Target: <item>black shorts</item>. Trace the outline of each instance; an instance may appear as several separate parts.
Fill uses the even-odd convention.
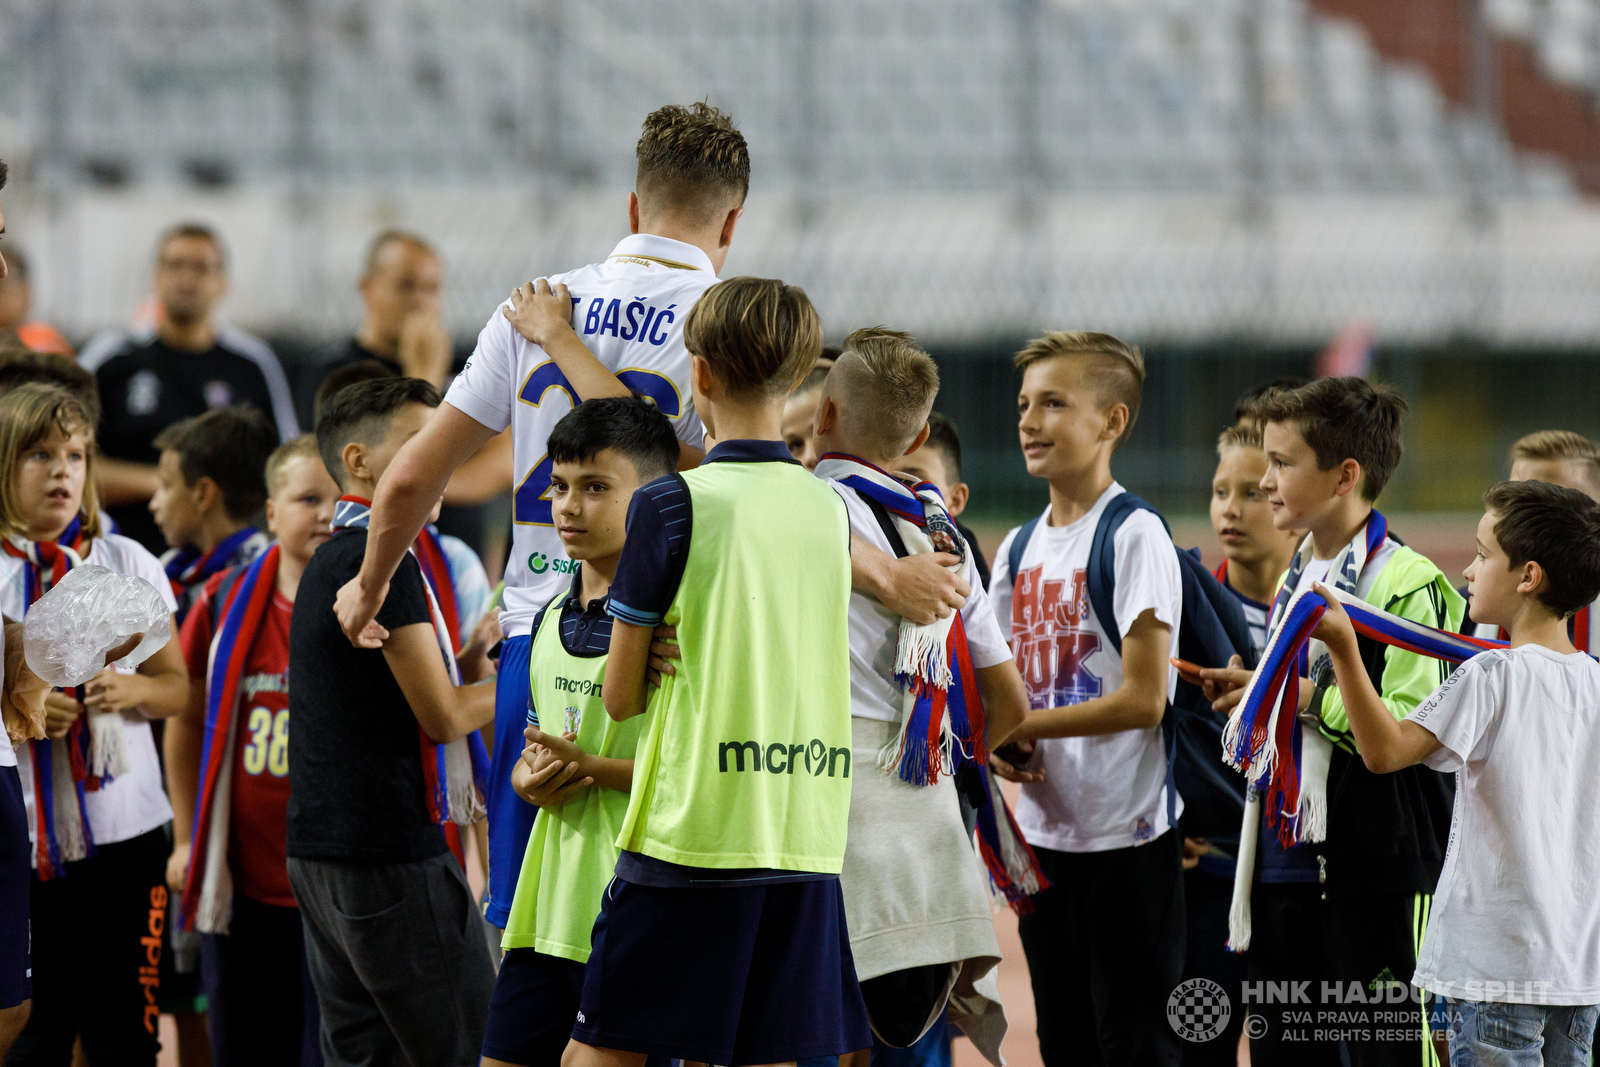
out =
[[[592,1046],[690,1059],[736,1067],[842,1054],[870,1047],[872,1039],[850,949],[841,889],[837,878],[776,884],[666,888],[636,885],[617,877],[609,884],[596,925],[573,1038]]]
[[[571,1036],[584,981],[585,964],[539,952],[529,947],[506,951],[495,982],[482,1051],[482,1056],[528,1067],[557,1067]]]
[[[31,861],[27,818],[18,771],[15,766],[0,767],[0,1009],[12,1007],[32,998],[30,946],[30,903]],[[25,745],[21,756],[28,756]]]

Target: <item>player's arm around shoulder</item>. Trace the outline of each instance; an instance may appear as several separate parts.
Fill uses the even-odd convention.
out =
[[[394,628],[382,643],[383,655],[395,679],[423,730],[437,744],[447,744],[483,727],[493,720],[495,688],[492,684],[455,686],[447,672],[432,622],[418,622]]]

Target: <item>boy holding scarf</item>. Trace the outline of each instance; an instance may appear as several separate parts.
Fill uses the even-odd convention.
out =
[[[159,485],[148,506],[170,549],[160,558],[178,602],[177,618],[181,626],[206,583],[216,574],[248,563],[265,551],[270,538],[253,524],[269,493],[261,473],[279,441],[273,424],[257,410],[243,405],[218,409],[168,427],[152,442],[161,453],[158,467]]]
[[[213,1059],[220,1064],[321,1064],[315,994],[306,971],[300,916],[287,873],[289,623],[303,572],[318,547],[328,539],[338,490],[323,465],[313,436],[305,435],[277,448],[266,461],[266,522],[275,540],[257,562],[233,567],[207,580],[182,630],[182,644],[192,683],[189,707],[170,724],[166,737],[167,768],[174,811],[174,853],[168,864],[168,885],[181,899],[181,922],[201,933]],[[208,723],[207,712],[214,702],[218,714]]]
[[[372,491],[399,449],[422,429],[440,400],[436,388],[420,379],[390,378],[351,385],[329,400],[317,422],[317,443],[324,464],[344,492],[335,508],[332,538],[317,551],[303,574],[291,621],[288,761],[291,789],[287,817],[288,873],[305,930],[307,959],[321,1009],[323,1051],[341,1062],[476,1063],[494,975],[478,912],[460,864],[460,830],[483,814],[478,782],[488,766],[476,731],[493,718],[493,686],[464,685],[457,664],[457,621],[448,581],[431,582],[428,546],[401,559],[378,614],[353,645],[344,638],[332,609],[336,592],[358,572],[365,549]],[[462,666],[482,663],[476,649],[460,655]],[[207,722],[219,712],[214,691]]]
[[[1443,857],[1450,816],[1450,785],[1440,774],[1419,766],[1383,778],[1368,771],[1359,756],[1326,646],[1314,640],[1302,659],[1293,706],[1284,706],[1285,746],[1277,764],[1282,770],[1264,792],[1252,787],[1246,807],[1230,924],[1232,949],[1248,952],[1247,981],[1358,983],[1369,997],[1409,983]],[[1320,581],[1404,619],[1441,629],[1458,629],[1465,605],[1435,564],[1388,535],[1385,518],[1372,505],[1401,458],[1403,401],[1393,390],[1351,377],[1319,379],[1296,389],[1270,391],[1252,404],[1249,415],[1260,420],[1268,468],[1262,480],[1277,530],[1308,529],[1276,597],[1268,630],[1276,632],[1294,595]],[[1445,662],[1361,637],[1361,662],[1391,715],[1404,718],[1447,677]],[[1284,1043],[1286,1008],[1271,1004],[1252,1007],[1268,1023],[1264,1037],[1252,1039],[1252,1061],[1263,1065],[1340,1063],[1340,1041]],[[1346,1041],[1352,1065],[1416,1063],[1429,1049],[1411,1041]],[[1237,705],[1251,674],[1236,667],[1204,670],[1220,712]],[[1402,1028],[1422,1033],[1422,1015],[1407,1003],[1413,1022]]]
[[[942,550],[961,558],[958,567],[972,590],[962,611],[930,626],[915,626],[861,592],[851,594],[849,614],[853,767],[849,836],[840,880],[850,926],[851,948],[875,1037],[873,1059],[888,1063],[922,1061],[948,1047],[945,1011],[995,1065],[1006,1024],[992,973],[1000,958],[987,891],[974,864],[958,801],[955,771],[968,766],[987,783],[987,751],[1006,737],[1026,714],[1026,692],[975,568],[975,553],[956,530],[937,486],[888,474],[928,440],[928,417],[940,382],[934,361],[906,334],[876,327],[853,331],[821,389],[814,426],[818,476],[829,480],[847,507],[852,535],[895,555]],[[1015,873],[997,861],[994,880],[1015,900],[1040,883],[1025,844],[998,797],[982,807],[978,822],[985,859],[1009,855],[1019,860]]]

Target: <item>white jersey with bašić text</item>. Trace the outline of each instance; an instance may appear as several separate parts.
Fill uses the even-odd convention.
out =
[[[446,402],[496,433],[511,426],[514,452],[513,543],[507,566],[501,625],[507,637],[528,634],[538,610],[569,585],[577,563],[569,559],[553,524],[547,442],[553,427],[581,401],[550,355],[518,333],[497,307],[479,336],[476,349],[445,397]],[[698,247],[654,235],[636,234],[623,239],[605,261],[549,277],[550,285],[567,284],[573,300],[573,325],[580,339],[608,371],[637,393],[650,397],[669,418],[679,439],[699,449],[705,433],[694,408],[689,386],[689,357],[683,341],[683,322],[700,295],[718,280],[708,256]]]

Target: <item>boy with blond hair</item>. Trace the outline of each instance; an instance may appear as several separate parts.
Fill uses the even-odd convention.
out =
[[[563,1061],[571,1067],[642,1064],[647,1053],[726,1064],[773,1063],[853,1052],[872,1042],[848,942],[839,877],[845,850],[853,763],[850,738],[850,523],[839,497],[790,457],[780,432],[785,397],[813,365],[821,346],[820,322],[803,291],[775,280],[739,278],[714,285],[697,303],[685,326],[695,406],[717,444],[697,469],[650,482],[634,496],[608,607],[614,622],[602,697],[613,720],[650,713],[636,756],[630,801],[618,840],[622,853],[595,928],[573,1041]],[[654,628],[675,626],[680,658],[653,695],[647,693],[646,674]]]
[[[849,840],[841,876],[855,965],[873,1028],[877,1058],[921,1051],[923,1042],[944,1043],[944,1008],[995,1064],[1005,1026],[992,979],[980,986],[1000,960],[989,904],[961,815],[953,771],[980,761],[990,746],[1004,740],[1026,714],[1026,696],[1008,647],[977,576],[972,549],[960,538],[936,488],[889,473],[924,444],[929,434],[928,415],[940,384],[935,363],[907,334],[876,327],[852,332],[822,387],[814,424],[817,450],[826,456],[815,469],[844,500],[853,535],[897,556],[943,547],[962,557],[959,566],[972,590],[956,622],[916,628],[866,594],[852,593],[849,612],[853,765]],[[926,679],[912,651],[920,647],[944,650],[953,675],[939,701],[934,686],[912,693],[912,682]]]
[[[275,539],[255,561],[234,566],[205,581],[182,628],[182,646],[191,682],[188,708],[169,723],[164,740],[173,813],[174,852],[167,865],[168,886],[183,899],[181,923],[200,931],[213,1059],[219,1063],[293,1063],[318,1046],[318,1002],[307,971],[299,910],[286,871],[289,709],[289,624],[301,577],[317,548],[328,540],[339,489],[324,467],[313,435],[304,435],[278,447],[265,462],[266,526]]]
[[[1040,1052],[1049,1067],[1075,1061],[1088,1042],[1108,1064],[1178,1064],[1180,1044],[1165,1016],[1167,999],[1179,981],[1184,961],[1185,931],[1181,836],[1173,822],[1182,804],[1167,797],[1167,755],[1160,726],[1176,682],[1168,661],[1176,655],[1184,587],[1175,550],[1158,514],[1140,509],[1130,513],[1114,535],[1114,620],[1100,618],[1085,591],[1100,516],[1125,492],[1110,474],[1112,454],[1127,438],[1139,411],[1145,367],[1141,351],[1107,334],[1058,331],[1033,340],[1015,358],[1023,376],[1019,397],[1019,435],[1028,472],[1049,482],[1050,505],[1035,523],[1012,531],[999,548],[991,587],[998,616],[1009,619],[1012,643],[1033,710],[1012,738],[1038,744],[1034,760],[1044,779],[1023,784],[1017,819],[1053,886],[1034,897],[1035,909],[1018,923],[1038,1008]]]
[[[1449,820],[1449,785],[1438,773],[1418,766],[1384,779],[1366,770],[1345,712],[1345,690],[1320,642],[1310,644],[1297,706],[1302,718],[1298,810],[1266,815],[1260,792],[1251,789],[1240,837],[1258,836],[1258,857],[1242,846],[1236,875],[1231,947],[1246,950],[1248,981],[1357,984],[1365,997],[1385,996],[1409,982],[1441,866]],[[1262,481],[1278,530],[1308,530],[1277,593],[1269,629],[1277,629],[1293,596],[1321,580],[1395,615],[1436,628],[1454,630],[1462,619],[1463,601],[1432,562],[1389,535],[1387,521],[1373,506],[1402,456],[1404,401],[1392,388],[1349,377],[1319,379],[1297,389],[1269,391],[1251,405],[1250,416],[1261,422],[1267,469]],[[1352,1064],[1416,1064],[1428,1048],[1425,1040],[1383,1040],[1378,1030],[1304,1042],[1294,1040],[1292,1006],[1259,1003],[1250,1009],[1266,1023],[1262,1036],[1252,1038],[1252,1062],[1263,1065],[1338,1064],[1343,1044]],[[1448,669],[1440,661],[1362,637],[1364,667],[1394,719],[1404,718],[1443,681]],[[1233,709],[1250,674],[1239,668],[1205,669],[1219,711]],[[1423,1033],[1421,1013],[1406,1003],[1395,1023],[1414,1036]],[[1279,817],[1296,819],[1307,830],[1301,842],[1280,842]]]

